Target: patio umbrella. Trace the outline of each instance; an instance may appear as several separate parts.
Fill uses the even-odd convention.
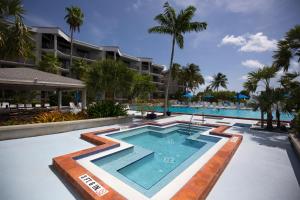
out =
[[[186,92],[183,96],[190,99],[190,98],[194,97],[193,96],[192,92]]]
[[[236,99],[240,100],[238,99],[249,99],[249,96],[241,94],[242,93],[237,93],[236,98]]]

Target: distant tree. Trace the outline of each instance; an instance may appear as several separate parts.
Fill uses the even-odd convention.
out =
[[[223,87],[223,88],[227,89],[228,80],[226,76],[227,75],[221,74],[223,73],[219,73],[213,76],[213,80],[211,82],[209,86],[212,90],[214,90],[218,91],[219,87]]]
[[[70,6],[72,7],[66,7],[65,9],[67,13],[67,14],[64,18],[69,25],[69,26],[71,33],[71,44],[70,61],[70,66],[72,66],[73,46],[73,33],[76,31],[80,32],[80,27],[83,23],[84,15],[80,8],[75,6]]]
[[[297,59],[298,62],[300,62],[300,25],[296,25],[295,27],[289,30],[286,34],[284,39],[279,41],[277,45],[277,51],[276,49],[274,56],[273,54],[274,61],[274,65],[279,69],[283,68],[285,72],[286,70],[287,72],[290,66],[290,60],[293,58]]]
[[[165,94],[164,111],[164,115],[166,115],[168,104],[168,98],[169,86],[171,77],[171,73],[173,64],[175,41],[181,50],[184,46],[184,34],[190,32],[194,32],[192,31],[198,32],[206,29],[207,23],[203,22],[191,21],[194,16],[195,16],[196,8],[192,6],[188,6],[186,9],[182,10],[177,14],[175,9],[170,6],[167,1],[164,5],[164,12],[156,16],[154,20],[158,22],[159,25],[153,27],[148,30],[149,33],[167,34],[172,36],[172,46],[170,62],[169,69],[170,69],[168,73]]]
[[[109,60],[103,60],[92,63],[90,69],[89,69],[85,78],[85,81],[88,87],[89,92],[95,95],[100,93],[104,93],[106,99],[111,99],[115,100],[115,94],[122,94],[129,96],[129,92],[132,87],[134,76],[134,72],[130,69],[123,62],[107,59]]]
[[[58,58],[54,56],[55,55],[50,53],[42,56],[42,60],[39,63],[38,69],[42,71],[48,72],[51,73],[58,74],[62,65],[62,64],[58,59]]]
[[[188,89],[192,91],[193,91],[199,87],[197,86],[204,84],[205,82],[204,78],[198,65],[192,64],[188,64],[187,67],[183,68],[182,76],[182,80],[185,87],[185,90]]]
[[[83,59],[79,59],[81,60],[75,60],[74,64],[71,67],[71,73],[78,79],[83,80],[85,75],[86,74],[89,67],[89,64]]]
[[[147,99],[149,94],[155,91],[156,87],[155,86],[152,82],[151,76],[144,74],[142,74],[134,73],[133,83],[130,95],[131,97],[131,99],[139,98],[140,99]]]
[[[0,59],[11,59],[22,58],[25,60],[33,57],[32,50],[34,46],[32,40],[31,35],[26,26],[23,22],[23,16],[25,12],[21,0],[1,0],[0,3]]]

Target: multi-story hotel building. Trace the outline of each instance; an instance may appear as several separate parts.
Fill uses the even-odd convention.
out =
[[[76,40],[73,41],[73,59],[83,59],[90,63],[100,59],[107,59],[122,60],[130,69],[135,70],[142,74],[147,74],[151,76],[153,82],[156,86],[157,90],[151,95],[151,98],[161,98],[163,94],[164,89],[163,76],[162,72],[163,70],[163,66],[158,64],[154,64],[152,58],[131,56],[121,52],[119,47],[115,46],[99,46]],[[71,38],[58,27],[28,27],[32,33],[35,45],[34,52],[35,60],[29,60],[25,62],[21,60],[15,61],[0,60],[1,67],[21,66],[34,67],[38,65],[42,58],[42,55],[48,53],[53,53],[62,64],[60,71],[61,76],[70,76],[70,51],[71,43],[70,45]]]

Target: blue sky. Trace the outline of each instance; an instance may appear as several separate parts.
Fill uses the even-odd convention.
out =
[[[229,81],[228,90],[241,90],[244,79],[247,73],[260,67],[264,64],[272,64],[272,54],[276,46],[276,42],[281,39],[288,30],[300,22],[300,0],[172,0],[168,2],[178,10],[190,5],[196,6],[197,12],[194,20],[208,22],[207,30],[197,33],[186,34],[184,49],[175,49],[175,61],[183,65],[194,63],[199,65],[207,83],[211,80],[212,75],[221,72],[227,75]],[[167,66],[170,58],[171,40],[170,36],[153,34],[148,34],[147,28],[156,25],[152,18],[163,10],[162,6],[165,0],[111,0],[107,1],[91,0],[23,0],[26,11],[26,21],[29,25],[50,26],[57,26],[69,33],[68,27],[64,20],[66,6],[75,5],[81,7],[85,15],[84,23],[80,32],[73,35],[77,39],[97,45],[118,45],[124,53],[136,56],[152,57],[155,63],[163,64]],[[293,68],[299,69],[298,63],[292,62]]]

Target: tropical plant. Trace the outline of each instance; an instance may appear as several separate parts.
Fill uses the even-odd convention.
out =
[[[83,80],[85,75],[86,75],[87,71],[88,71],[89,65],[84,59],[79,59],[81,60],[75,60],[73,65],[71,67],[71,73],[78,79]]]
[[[23,22],[23,16],[25,12],[21,0],[1,0],[0,3],[0,59],[11,59],[22,58],[25,60],[29,58],[33,58],[32,49],[34,48],[30,32],[26,26]]]
[[[158,15],[153,19],[160,25],[152,27],[147,32],[151,33],[167,34],[172,36],[172,45],[170,63],[169,67],[170,69],[168,73],[165,94],[164,111],[164,115],[166,115],[168,98],[169,87],[171,76],[171,69],[173,65],[175,41],[181,50],[184,46],[184,34],[190,32],[194,32],[192,31],[198,32],[206,29],[208,23],[202,22],[192,21],[196,11],[196,8],[192,6],[189,6],[183,10],[182,10],[177,14],[175,9],[170,6],[168,2],[166,2],[163,7],[164,7],[164,12]]]
[[[285,70],[283,71],[288,71],[290,64],[290,60],[294,58],[299,62],[300,62],[300,25],[296,25],[295,27],[289,30],[286,34],[284,39],[279,41],[277,45],[277,50],[273,53],[276,53],[273,55],[274,61],[274,65],[279,69],[283,68]]]
[[[197,86],[204,84],[205,82],[203,75],[201,73],[199,66],[198,66],[194,64],[188,64],[187,67],[183,68],[182,73],[182,79],[181,77],[184,87],[185,85],[185,90],[189,89],[189,90],[193,91],[199,87]]]
[[[152,82],[151,76],[144,74],[142,74],[134,73],[133,79],[133,83],[132,88],[130,93],[131,99],[139,98],[140,99],[144,99],[148,98],[148,95],[153,92],[155,91],[155,86]]]
[[[261,128],[264,128],[264,114],[267,113],[270,108],[271,110],[271,104],[269,104],[269,99],[270,99],[269,95],[265,92],[261,92],[260,95],[256,96],[253,96],[249,103],[248,101],[248,106],[252,107],[254,111],[255,111],[259,110],[261,114],[261,120],[260,122]]]
[[[41,61],[39,63],[38,69],[42,71],[43,71],[56,74],[58,73],[62,65],[62,64],[54,54],[50,53],[43,55]]]
[[[49,111],[51,112],[46,112],[40,113],[36,116],[34,117],[33,122],[36,123],[44,123],[51,122],[68,121],[77,120],[86,119],[87,117],[85,113],[81,112],[77,114],[69,113],[65,113],[58,111]]]
[[[172,68],[171,69],[171,76],[173,80],[177,80],[181,78],[182,68],[180,64],[176,63],[174,63]]]
[[[209,87],[213,90],[214,90],[218,91],[219,89],[219,87],[223,87],[223,88],[227,89],[228,80],[226,76],[227,75],[221,74],[223,73],[219,73],[213,76],[213,79],[210,83]]]
[[[90,68],[86,74],[85,81],[88,87],[89,93],[96,95],[100,93],[105,94],[105,99],[115,99],[115,94],[125,94],[129,95],[129,92],[133,85],[134,74],[133,70],[129,69],[124,62],[107,59],[109,60],[102,60],[92,63]]]
[[[68,25],[69,23],[69,28],[71,32],[71,44],[70,61],[70,66],[74,65],[73,64],[72,62],[73,50],[73,33],[76,31],[80,32],[80,27],[83,23],[84,15],[82,11],[79,7],[73,6],[69,7],[66,7],[65,9],[67,13],[65,17],[64,18],[66,21]]]
[[[116,103],[112,101],[101,101],[103,102],[98,102],[95,104],[88,107],[87,112],[89,117],[93,118],[112,117],[119,116],[123,116],[127,115],[127,112],[124,106],[120,104]]]
[[[261,85],[264,90],[259,96],[264,99],[264,100],[269,106],[267,107],[263,107],[262,105],[264,104],[260,103],[259,105],[261,106],[261,110],[266,110],[267,116],[267,129],[271,129],[273,128],[272,123],[272,104],[274,103],[272,100],[272,93],[271,89],[270,84],[271,79],[275,77],[277,72],[278,71],[276,67],[272,66],[273,67],[264,66],[264,67],[255,71],[248,73],[248,79],[246,83],[244,83],[245,90],[246,89],[250,91],[248,92],[255,92],[257,89],[260,83],[262,83],[262,85]]]

